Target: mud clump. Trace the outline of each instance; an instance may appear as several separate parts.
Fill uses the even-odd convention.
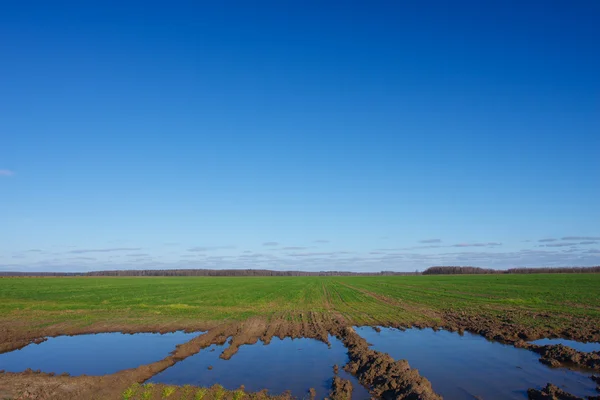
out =
[[[453,331],[463,332],[467,331],[479,334],[489,339],[509,344],[513,344],[520,341],[533,340],[550,337],[557,337],[584,342],[595,342],[600,341],[600,330],[596,321],[592,319],[578,318],[571,316],[561,319],[562,329],[556,329],[545,327],[524,325],[521,321],[526,320],[550,320],[552,316],[544,313],[534,313],[521,310],[504,310],[503,315],[499,317],[492,317],[485,315],[477,315],[454,311],[447,311],[443,316],[443,322],[439,327]]]
[[[528,398],[531,400],[600,400],[600,396],[590,396],[583,398],[573,395],[565,391],[550,383],[548,383],[545,388],[541,390],[531,389],[528,390]]]
[[[442,398],[434,392],[429,381],[420,375],[416,369],[412,369],[406,360],[395,361],[390,355],[369,349],[368,343],[351,328],[345,328],[340,335],[342,340],[348,349],[349,361],[345,368],[350,373],[356,376],[361,384],[370,389],[371,394],[378,398],[387,399],[412,399],[435,400]]]
[[[332,383],[332,388],[330,394],[330,400],[352,400],[352,394],[353,388],[351,383],[349,380],[343,379],[337,376],[335,376]]]
[[[600,351],[590,352],[581,352],[561,344],[553,345],[544,345],[542,346],[523,342],[515,343],[515,347],[524,348],[535,352],[541,355],[540,362],[553,367],[573,366],[600,371]]]

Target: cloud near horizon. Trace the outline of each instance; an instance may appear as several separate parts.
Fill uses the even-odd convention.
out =
[[[461,243],[452,245],[451,247],[490,247],[501,246],[502,244],[503,243],[495,242],[488,242],[486,243]]]
[[[420,240],[419,243],[427,244],[440,243],[443,241],[440,239],[423,239],[425,240]]]
[[[190,248],[186,251],[193,252],[203,252],[219,250],[228,249],[233,249],[236,247],[234,246],[198,246]]]
[[[123,251],[135,251],[142,250],[142,248],[137,247],[139,248],[111,248],[89,249],[84,249],[72,250],[67,253],[71,254],[75,254],[94,253],[120,252]]]

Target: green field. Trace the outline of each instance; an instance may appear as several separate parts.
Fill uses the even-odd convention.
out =
[[[254,316],[269,318],[274,315],[295,320],[308,312],[335,313],[356,324],[436,322],[444,312],[457,311],[491,317],[503,315],[509,310],[518,315],[518,323],[528,326],[543,323],[534,314],[545,314],[545,326],[559,326],[566,320],[573,317],[600,322],[600,274],[533,274],[525,275],[402,276],[392,277],[133,277],[0,278],[0,325],[17,324],[34,330],[58,324],[73,327],[95,326],[99,324],[119,324],[133,328],[138,325],[185,325],[228,320],[241,320]]]

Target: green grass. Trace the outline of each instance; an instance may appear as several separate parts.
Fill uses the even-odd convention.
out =
[[[500,314],[507,309],[535,313],[547,313],[559,323],[562,318],[574,316],[600,321],[600,274],[533,274],[525,275],[415,276],[397,277],[247,277],[241,278],[213,277],[135,277],[4,278],[0,279],[0,321],[21,321],[38,328],[59,323],[75,326],[86,326],[98,323],[125,324],[129,326],[172,323],[183,325],[188,322],[240,320],[253,316],[287,315],[291,319],[298,319],[306,312],[339,313],[356,324],[372,324],[380,322],[417,322],[435,318],[435,314],[449,310],[490,315]],[[523,319],[523,324],[536,324],[535,320]]]

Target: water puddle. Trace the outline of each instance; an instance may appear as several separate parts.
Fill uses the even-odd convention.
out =
[[[179,385],[189,384],[201,386],[211,386],[217,383],[230,390],[235,390],[243,384],[248,391],[259,391],[267,388],[270,394],[281,394],[288,390],[299,399],[308,398],[308,391],[312,386],[317,392],[316,398],[324,398],[328,396],[334,374],[333,367],[336,363],[339,367],[339,377],[352,381],[353,389],[353,399],[360,400],[371,398],[368,392],[351,374],[344,371],[343,367],[348,361],[347,350],[341,342],[331,335],[329,339],[331,346],[313,339],[279,339],[274,337],[268,346],[260,342],[254,345],[242,345],[229,361],[218,358],[226,346],[213,345],[165,370],[152,378],[149,382]]]
[[[372,349],[390,354],[395,359],[406,359],[413,368],[417,368],[421,375],[429,379],[434,390],[445,398],[452,399],[472,399],[477,397],[485,399],[527,399],[527,388],[540,389],[550,382],[578,396],[597,395],[595,383],[590,379],[591,373],[551,368],[539,362],[539,355],[527,350],[486,340],[484,337],[468,333],[461,335],[457,333],[442,331],[411,329],[404,331],[383,327],[379,333],[369,327],[356,328],[357,332],[372,345]]]
[[[530,342],[538,345],[554,345],[561,344],[572,348],[579,351],[585,352],[600,351],[600,343],[594,342],[579,342],[571,340],[561,339],[541,339]]]
[[[102,375],[115,373],[122,370],[136,367],[158,361],[168,356],[170,352],[175,351],[176,345],[184,343],[199,335],[202,332],[186,333],[180,331],[166,334],[150,333],[124,334],[120,333],[105,333],[55,337],[39,344],[31,344],[21,349],[6,353],[0,355],[0,370],[12,372],[20,372],[29,368],[43,372],[66,373],[74,376],[83,375]]]

